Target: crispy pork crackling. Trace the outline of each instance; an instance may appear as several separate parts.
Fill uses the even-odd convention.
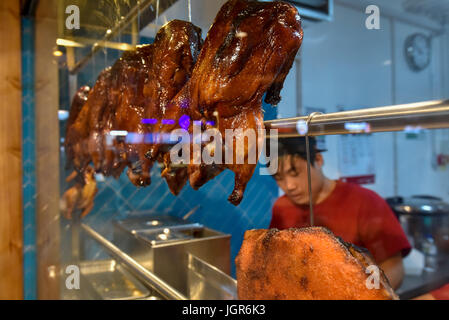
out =
[[[368,253],[359,248],[347,243],[336,237],[327,229],[320,227],[294,228],[281,231],[276,229],[264,230],[250,230],[245,233],[243,244],[236,259],[238,291],[239,299],[253,300],[379,300],[398,299],[388,282],[387,278],[379,268],[378,289],[375,288],[375,281],[371,281],[375,275],[372,271],[367,273],[368,266],[375,265]]]

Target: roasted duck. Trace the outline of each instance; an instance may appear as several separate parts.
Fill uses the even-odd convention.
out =
[[[123,150],[129,167],[128,176],[133,183],[138,186],[145,186],[150,184],[150,170],[155,159],[147,154],[151,145],[159,143],[158,139],[151,139],[157,133],[156,124],[146,123],[144,119],[162,121],[162,113],[165,107],[186,82],[190,76],[201,47],[201,30],[189,23],[177,20],[169,23],[159,31],[153,44],[138,49],[134,52],[125,53],[120,63],[116,63],[111,70],[112,74],[116,75],[117,87],[121,88],[116,107],[113,130],[124,130],[130,133],[126,140],[115,145],[115,150]]]
[[[169,102],[188,80],[201,47],[201,30],[188,22],[174,20],[162,27],[157,34],[153,44],[141,46],[133,51],[127,52],[110,68],[105,69],[100,75],[82,108],[78,111],[79,94],[75,97],[70,113],[77,114],[75,121],[68,123],[65,143],[68,161],[73,163],[76,170],[82,173],[88,164],[92,161],[96,172],[100,172],[107,176],[118,177],[126,166],[130,167],[127,175],[136,186],[145,186],[150,184],[150,170],[155,159],[148,156],[150,145],[158,142],[150,135],[156,133],[156,123],[161,121],[162,111]],[[130,135],[115,136],[114,132],[126,132]]]
[[[73,165],[77,169],[86,167],[89,159],[83,160],[84,153],[83,152],[87,146],[84,143],[88,141],[76,140],[76,135],[79,131],[88,130],[84,127],[87,123],[86,118],[87,116],[86,109],[81,113],[82,110],[87,101],[90,90],[89,86],[82,86],[76,93],[73,99],[66,126],[65,149],[67,158],[66,163],[67,168]]]
[[[72,216],[76,210],[81,210],[81,217],[83,217],[91,211],[94,205],[94,198],[98,190],[96,184],[93,168],[89,166],[84,170],[82,177],[75,171],[65,179],[68,182],[74,180],[75,184],[62,195],[60,210],[67,219],[72,219]]]
[[[229,169],[235,173],[234,189],[228,200],[236,206],[241,202],[245,188],[255,169],[264,138],[263,125],[262,98],[265,93],[265,101],[275,105],[279,102],[283,83],[302,41],[301,20],[294,6],[280,2],[262,2],[243,0],[229,0],[220,10],[202,46],[200,29],[187,22],[173,20],[159,30],[154,43],[126,53],[111,67],[102,72],[92,90],[81,89],[73,101],[65,142],[68,160],[81,175],[91,161],[96,172],[100,172],[107,176],[118,177],[126,166],[129,180],[139,187],[151,184],[150,171],[155,161],[163,165],[162,173],[172,193],[178,194],[188,179],[192,188],[197,189],[224,170]],[[183,128],[193,139],[187,143],[195,145],[195,124],[201,134],[214,130],[219,134],[220,144],[199,140],[200,154],[199,161],[193,147],[189,151],[187,163],[181,164],[172,162],[173,140],[167,139],[174,130]],[[210,155],[216,156],[213,162],[204,162],[201,156],[203,150],[208,150]],[[233,131],[229,142],[226,138],[228,129]]]
[[[185,117],[201,122],[203,131],[215,127],[221,132],[223,151],[220,163],[208,164],[200,163],[195,164],[193,150],[188,170],[190,183],[195,190],[225,169],[231,169],[235,174],[235,182],[234,189],[228,200],[235,205],[239,204],[243,197],[244,190],[254,171],[260,150],[257,145],[264,138],[260,135],[263,128],[262,96],[266,93],[265,101],[275,105],[280,101],[279,93],[296,54],[301,44],[303,35],[300,18],[295,7],[286,3],[278,2],[262,2],[242,0],[229,0],[220,10],[206,38],[191,78],[164,111],[164,119],[178,119]],[[243,129],[241,133],[237,133],[231,142],[233,148],[232,161],[225,161],[225,130]],[[244,149],[239,151],[236,147],[236,141],[243,141],[245,131],[255,134],[255,138],[244,143]],[[169,132],[180,126],[176,124],[170,125],[161,125],[158,130],[162,132]],[[243,155],[244,163],[237,163],[236,159],[239,152]],[[255,161],[249,161],[250,156],[255,156]],[[189,125],[189,129],[191,134],[193,125]]]
[[[311,228],[291,229],[280,231],[276,229],[264,230],[251,230],[246,232],[242,246],[236,259],[238,291],[239,299],[272,300],[282,299],[303,300],[375,300],[398,299],[382,271],[378,267],[378,288],[369,279],[372,273],[366,270],[374,271],[377,267],[367,252],[337,238],[327,229],[320,227],[309,227]]]

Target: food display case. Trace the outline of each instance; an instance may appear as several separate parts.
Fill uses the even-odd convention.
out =
[[[5,0],[0,5],[0,35],[5,40],[0,57],[1,92],[6,97],[1,104],[0,173],[0,209],[6,213],[0,219],[0,299],[189,300],[239,300],[238,277],[243,278],[241,249],[246,230],[269,229],[273,224],[274,208],[286,194],[270,167],[277,157],[277,141],[303,136],[305,169],[300,175],[308,198],[306,227],[324,226],[313,180],[316,154],[309,152],[316,146],[324,160],[319,172],[330,180],[354,184],[377,195],[395,216],[412,248],[402,257],[402,279],[390,297],[409,299],[420,297],[439,298],[431,293],[449,283],[449,43],[447,4],[436,0],[434,8],[423,1],[402,0],[398,6],[385,1],[318,1],[182,0],[20,0]],[[226,164],[203,160],[187,164],[179,155],[190,145],[188,161],[195,158],[194,143],[208,149],[211,160],[220,150],[204,140],[226,129],[255,129],[255,164],[231,163],[238,160],[238,150]],[[236,134],[232,143],[244,145],[245,162],[251,160],[250,136]],[[186,131],[191,143],[183,143],[183,135],[173,136],[174,129]],[[306,291],[312,280],[302,278],[298,286]],[[260,280],[260,274],[247,272],[244,279]],[[361,260],[349,244],[345,252]],[[269,240],[264,240],[262,248],[269,248]]]

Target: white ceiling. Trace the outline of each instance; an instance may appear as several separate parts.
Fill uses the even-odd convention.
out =
[[[435,13],[446,12],[449,5],[449,0],[335,0],[336,4],[357,8],[362,10],[369,5],[376,5],[379,7],[381,15],[398,18],[406,21],[413,22],[413,24],[421,25],[435,31],[439,31],[443,28],[442,21],[438,21],[434,16],[431,16],[430,12]]]
[[[418,0],[403,0],[403,5],[406,11],[413,13],[418,14],[422,13],[431,18],[438,21],[442,24],[449,24],[449,0],[424,0],[426,1]]]
[[[443,18],[448,22],[449,12],[449,0],[334,0],[335,4],[354,8],[358,10],[364,10],[369,5],[375,5],[379,6],[381,16],[394,17],[429,29],[435,32],[442,30],[442,23],[430,13],[443,14]],[[225,0],[190,0],[192,5],[192,20],[206,32],[213,19],[214,14]],[[157,29],[167,21],[175,18],[184,20],[188,20],[187,9],[187,0],[180,0],[161,15],[156,28],[154,24],[148,26],[140,32],[146,36],[154,36]]]

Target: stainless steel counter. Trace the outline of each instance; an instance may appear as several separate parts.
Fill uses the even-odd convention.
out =
[[[76,296],[71,296],[73,292],[66,290],[64,299],[172,299],[180,300],[191,299],[206,300],[210,299],[229,300],[237,298],[237,287],[236,280],[229,276],[230,268],[230,236],[196,223],[190,223],[184,220],[180,221],[173,217],[161,216],[154,216],[118,221],[115,225],[113,239],[109,240],[86,224],[81,224],[82,236],[83,241],[96,241],[113,260],[103,261],[91,260],[81,262],[81,279],[83,290],[78,292]]]
[[[399,295],[400,299],[411,299],[437,289],[448,283],[449,283],[449,260],[445,263],[441,264],[439,268],[435,272],[429,273],[424,273],[419,276],[406,275],[400,287],[396,292]]]
[[[98,300],[131,300],[144,299],[159,300],[164,298],[155,291],[145,286],[124,267],[112,259],[108,260],[84,261],[79,264],[80,270],[80,284],[79,289],[71,289],[67,288],[64,281],[61,284],[61,300],[87,300],[91,299]]]

